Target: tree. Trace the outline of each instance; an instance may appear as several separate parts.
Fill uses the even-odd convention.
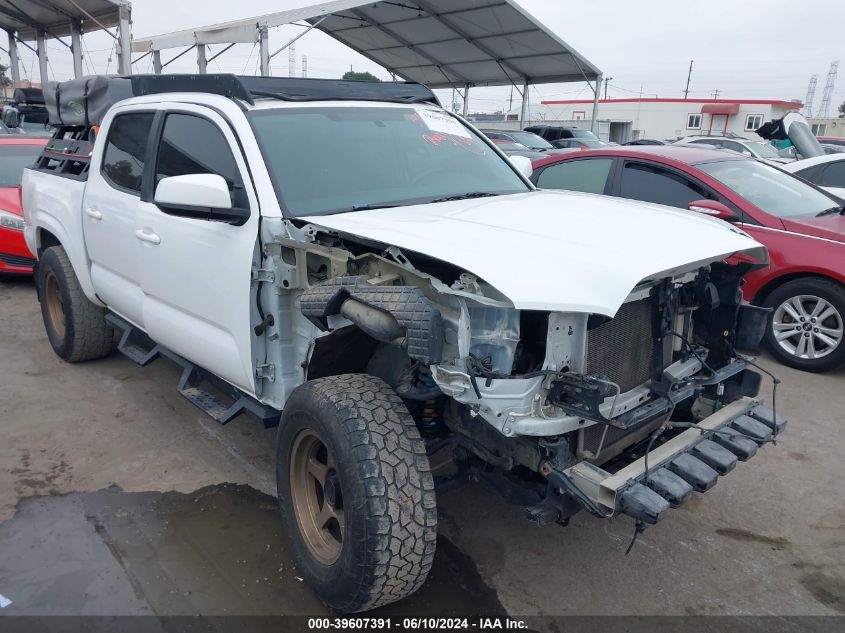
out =
[[[838,115],[839,118],[845,118],[845,102],[843,102],[843,103],[839,105],[838,110],[839,114]]]
[[[357,72],[350,70],[343,75],[342,78],[344,80],[359,81],[380,82],[381,80],[377,77],[366,71],[362,72]]]

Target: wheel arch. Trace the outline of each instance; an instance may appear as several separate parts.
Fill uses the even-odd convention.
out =
[[[756,293],[752,301],[756,305],[762,305],[773,292],[782,286],[790,282],[803,279],[812,279],[830,282],[835,284],[841,287],[845,287],[845,283],[834,277],[817,272],[807,271],[796,271],[780,275],[766,282]]]
[[[37,258],[41,259],[43,252],[52,247],[57,246],[63,247],[67,254],[74,272],[84,293],[95,305],[104,306],[96,294],[91,278],[89,266],[89,262],[81,230],[77,240],[73,240],[65,229],[63,224],[52,219],[48,215],[40,218],[39,226],[35,229],[36,250]]]

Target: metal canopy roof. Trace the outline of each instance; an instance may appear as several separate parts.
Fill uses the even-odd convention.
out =
[[[81,24],[81,32],[86,32],[117,27],[120,19],[120,6],[130,4],[125,0],[1,0],[0,5],[0,28],[9,31],[16,31],[20,40],[35,40],[37,31],[42,31],[49,37],[63,37],[71,34],[73,23]]]
[[[336,0],[310,6],[227,23],[134,40],[131,49],[138,53],[199,44],[259,41],[261,29],[304,20],[401,78],[422,83],[434,89],[465,85],[490,86],[596,80],[602,72],[512,0],[414,0],[386,1]]]

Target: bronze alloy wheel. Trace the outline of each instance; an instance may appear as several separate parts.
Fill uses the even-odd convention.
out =
[[[53,272],[49,271],[46,276],[45,283],[45,299],[51,327],[59,338],[64,338],[66,326],[64,305],[58,280]]]
[[[323,564],[331,565],[340,557],[344,541],[345,521],[341,484],[332,455],[319,435],[311,429],[302,429],[293,443],[290,455],[290,482],[292,503],[297,523],[304,540],[312,555]]]

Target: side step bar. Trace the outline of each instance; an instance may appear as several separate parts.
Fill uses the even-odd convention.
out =
[[[241,414],[246,414],[261,422],[266,429],[279,425],[280,412],[259,402],[252,397],[164,347],[151,340],[145,333],[115,314],[109,313],[104,317],[110,326],[123,332],[117,349],[137,364],[143,367],[162,357],[168,358],[183,369],[177,387],[178,392],[196,406],[221,424],[226,424]],[[200,388],[203,383],[211,384],[214,388],[230,397],[232,402],[228,405],[214,395]]]

